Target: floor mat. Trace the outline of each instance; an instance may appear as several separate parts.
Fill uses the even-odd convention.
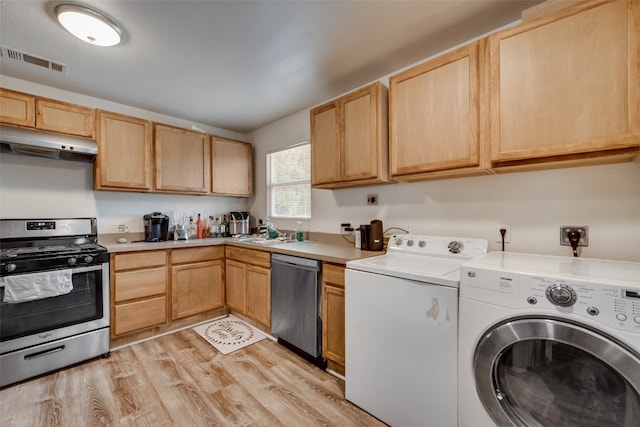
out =
[[[266,338],[264,334],[243,321],[233,316],[229,316],[222,319],[217,320],[194,327],[193,330],[196,332],[223,354],[228,354],[234,351],[242,348]]]

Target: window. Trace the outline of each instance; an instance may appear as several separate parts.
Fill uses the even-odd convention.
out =
[[[305,142],[267,155],[267,172],[268,210],[270,218],[311,218],[310,153],[310,142]]]

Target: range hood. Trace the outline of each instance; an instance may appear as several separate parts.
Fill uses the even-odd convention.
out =
[[[79,161],[86,162],[93,162],[98,152],[97,143],[93,140],[72,136],[31,129],[0,125],[0,137],[1,151],[5,153],[23,154],[28,155],[58,159]]]

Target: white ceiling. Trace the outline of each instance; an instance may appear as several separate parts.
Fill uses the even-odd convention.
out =
[[[519,19],[521,11],[540,2],[519,0],[325,1],[235,1],[149,0],[83,1],[119,23],[125,29],[125,40],[120,46],[108,48],[88,45],[67,33],[54,18],[53,7],[66,1],[2,0],[0,4],[0,44],[68,65],[67,75],[5,58],[0,59],[1,74],[237,132],[246,133],[285,116],[328,100],[467,40]]]

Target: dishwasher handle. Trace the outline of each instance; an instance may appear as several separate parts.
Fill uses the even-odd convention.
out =
[[[321,271],[321,261],[318,260],[299,257],[275,253],[271,257],[272,264],[290,265],[295,267],[313,271]]]

